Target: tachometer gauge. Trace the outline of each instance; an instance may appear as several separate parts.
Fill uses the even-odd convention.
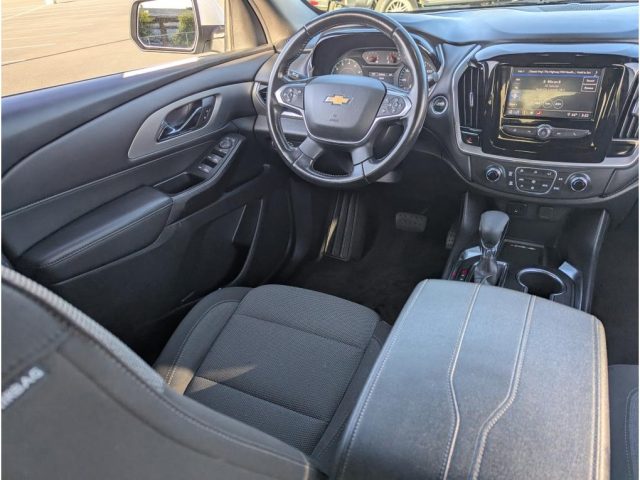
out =
[[[425,67],[427,75],[433,75],[437,70],[434,63],[430,58],[426,57],[424,59],[425,63]]]
[[[345,58],[338,61],[334,66],[332,70],[332,74],[353,75],[362,76],[363,72],[362,68],[359,63],[355,60],[350,58]]]

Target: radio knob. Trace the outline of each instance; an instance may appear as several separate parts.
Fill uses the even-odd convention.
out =
[[[589,187],[590,180],[588,176],[584,174],[573,174],[569,179],[569,185],[572,191],[577,192],[581,192],[587,189],[588,185]]]
[[[546,139],[550,137],[552,133],[553,129],[550,125],[544,124],[538,127],[537,131],[537,135],[539,139]]]
[[[485,171],[485,178],[489,181],[493,183],[497,182],[502,176],[503,174],[502,169],[499,167],[494,165],[490,165]]]

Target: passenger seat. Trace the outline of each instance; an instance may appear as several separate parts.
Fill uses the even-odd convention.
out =
[[[611,480],[638,480],[638,365],[611,365],[609,369],[610,422],[611,434]]]

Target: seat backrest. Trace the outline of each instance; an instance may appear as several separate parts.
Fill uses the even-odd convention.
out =
[[[266,434],[207,408],[170,390],[158,374],[125,345],[94,321],[48,290],[12,270],[2,267],[2,369],[3,473],[8,478],[63,478],[67,479],[134,478],[315,478],[320,475],[301,452]]]

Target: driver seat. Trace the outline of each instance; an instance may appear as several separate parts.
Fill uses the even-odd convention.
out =
[[[286,286],[222,289],[202,299],[184,319],[160,355],[154,371],[130,349],[94,321],[51,292],[14,271],[2,267],[2,364],[3,456],[4,470],[9,478],[303,478],[320,478],[330,472],[338,441],[390,328],[372,310],[336,297]]]

